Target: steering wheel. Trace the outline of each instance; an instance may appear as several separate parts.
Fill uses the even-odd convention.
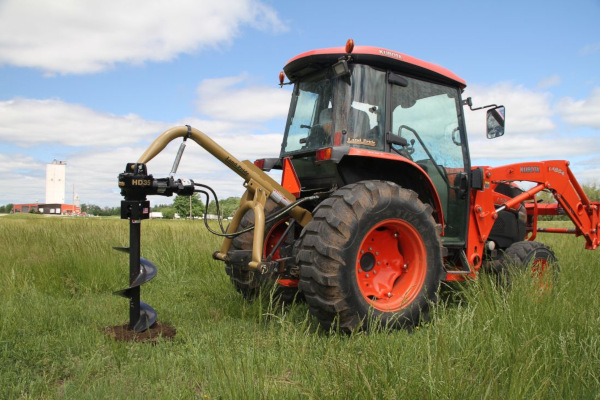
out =
[[[406,125],[401,125],[399,128],[399,134],[403,128],[413,133],[416,138],[419,142],[425,152],[432,163],[439,172],[442,177],[445,181],[449,188],[450,184],[446,172],[443,167],[442,167],[435,162],[435,160],[431,154],[423,141],[417,132],[412,128]],[[414,139],[413,142],[413,152],[414,150]]]

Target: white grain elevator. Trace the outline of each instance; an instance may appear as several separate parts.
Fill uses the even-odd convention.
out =
[[[66,188],[65,184],[66,172],[66,161],[57,161],[55,158],[52,163],[46,165],[46,195],[45,204],[65,204],[65,194]]]

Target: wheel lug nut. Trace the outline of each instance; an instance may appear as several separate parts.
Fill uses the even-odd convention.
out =
[[[392,297],[392,293],[390,292],[389,291],[387,295],[390,299]]]
[[[369,274],[366,274],[366,277],[369,278]]]
[[[358,271],[360,273],[364,272],[362,270],[362,269],[359,268]]]
[[[403,269],[407,269],[408,267],[407,263],[406,265],[405,263],[403,266]]]
[[[373,270],[373,274],[376,274],[376,270]]]

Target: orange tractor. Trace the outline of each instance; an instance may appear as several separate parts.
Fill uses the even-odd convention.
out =
[[[130,299],[130,329],[144,330],[156,321],[156,312],[140,301],[139,286],[156,275],[156,266],[140,257],[140,221],[148,217],[149,203],[145,196],[202,193],[215,195],[210,188],[190,180],[173,178],[187,139],[195,141],[243,178],[246,191],[230,224],[221,234],[226,239],[212,257],[225,263],[225,269],[236,289],[249,298],[266,286],[272,286],[285,302],[301,293],[312,313],[326,329],[334,324],[345,330],[363,326],[368,316],[379,317],[384,324],[400,327],[418,324],[436,300],[441,281],[459,281],[474,278],[485,269],[501,273],[512,264],[542,273],[550,269],[556,260],[552,249],[534,240],[538,232],[569,233],[584,237],[586,249],[594,249],[599,245],[600,203],[589,201],[569,167],[569,161],[539,161],[493,167],[471,165],[464,115],[465,105],[474,110],[487,108],[487,137],[491,139],[504,135],[505,107],[493,105],[473,109],[471,99],[461,99],[466,82],[448,70],[403,54],[375,47],[357,46],[350,39],[345,47],[316,50],[291,58],[280,75],[280,84],[294,84],[280,157],[240,162],[202,132],[189,126],[173,128],[161,134],[136,163],[129,163],[118,179],[124,198],[121,217],[129,220],[131,229],[130,258],[130,287],[118,293]],[[146,164],[172,140],[184,138],[170,177],[157,179],[147,173]],[[574,222],[574,229],[538,228],[538,216],[565,214]],[[542,190],[550,192],[558,203],[539,204],[535,195]],[[281,185],[263,171],[282,169]],[[523,192],[514,181],[533,182],[532,188]]]

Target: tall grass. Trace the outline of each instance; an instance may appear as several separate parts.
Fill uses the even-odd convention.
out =
[[[463,398],[496,399],[600,398],[600,252],[584,251],[583,239],[567,236],[544,236],[540,239],[555,249],[562,271],[552,291],[540,292],[527,274],[513,280],[511,291],[497,286],[486,276],[457,288],[451,299],[436,307],[429,322],[411,332],[404,330],[346,334],[322,331],[302,303],[279,309],[270,302],[268,293],[254,303],[242,300],[227,279],[221,264],[210,258],[220,241],[207,233],[201,223],[184,221],[144,221],[142,228],[142,255],[158,265],[158,277],[142,286],[142,299],[157,310],[159,321],[176,327],[178,332],[173,341],[159,341],[157,345],[115,342],[101,331],[103,327],[127,322],[127,301],[110,293],[127,285],[128,270],[127,256],[110,248],[128,245],[127,222],[114,219],[81,219],[1,216],[0,222],[0,398],[61,398],[94,399],[164,398],[259,399],[282,398],[336,399]]]

